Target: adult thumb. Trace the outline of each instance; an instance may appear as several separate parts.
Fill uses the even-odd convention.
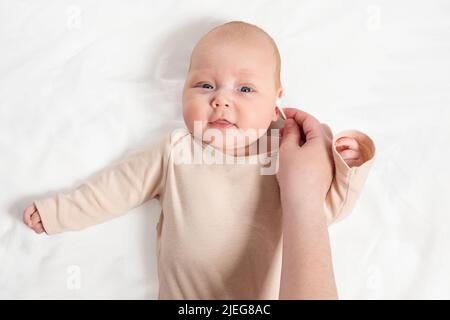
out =
[[[287,118],[285,122],[283,129],[283,133],[282,137],[281,144],[291,144],[297,146],[301,145],[300,144],[300,138],[301,138],[299,126],[295,120],[291,118]]]

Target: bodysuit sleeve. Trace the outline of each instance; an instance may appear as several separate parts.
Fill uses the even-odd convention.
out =
[[[105,169],[69,192],[57,194],[52,197],[42,199],[34,202],[40,215],[45,230],[48,235],[71,230],[79,230],[108,220],[119,216],[153,198],[160,196],[163,190],[166,173],[168,153],[170,149],[170,134],[166,134],[164,138],[154,144],[134,153],[120,162]]]
[[[335,165],[335,174],[326,198],[325,205],[325,211],[327,218],[327,223],[330,224],[342,219],[348,215],[352,210],[361,192],[374,161],[376,149],[372,140],[364,133],[354,130],[348,130],[340,133],[333,138],[332,149],[333,157]],[[342,137],[350,137],[357,140],[359,144],[361,153],[364,161],[360,166],[350,168],[337,151],[335,145],[336,141]]]

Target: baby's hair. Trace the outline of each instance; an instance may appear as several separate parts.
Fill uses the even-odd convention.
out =
[[[277,89],[281,87],[281,59],[279,51],[277,46],[275,42],[271,36],[265,31],[259,27],[255,25],[241,21],[232,21],[218,26],[212,29],[203,36],[199,42],[203,39],[209,35],[214,32],[214,37],[225,40],[230,40],[243,39],[257,35],[262,36],[267,39],[273,48],[274,52],[274,56],[276,64],[275,75],[275,83]],[[192,59],[192,55],[191,55],[188,72],[190,71]]]

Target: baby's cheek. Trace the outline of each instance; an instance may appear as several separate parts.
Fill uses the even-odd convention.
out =
[[[183,107],[183,115],[184,121],[189,131],[192,133],[194,132],[196,122],[199,122],[196,124],[202,128],[203,128],[208,120],[206,112],[200,108],[193,105],[188,105]]]
[[[267,132],[267,128],[263,125],[251,121],[245,122],[241,121],[241,122],[237,124],[241,133],[245,136],[246,141],[249,145],[256,141],[260,138]]]
[[[257,108],[256,106],[252,106],[252,111],[246,110],[239,112],[238,116],[238,122],[239,120],[238,126],[245,130],[252,129],[256,131],[264,131],[268,129],[271,123],[272,119],[272,114],[265,108]]]

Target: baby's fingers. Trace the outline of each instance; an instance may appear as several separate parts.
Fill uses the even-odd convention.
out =
[[[361,159],[357,159],[355,160],[347,160],[345,161],[350,168],[355,167],[357,167],[363,164],[363,160]]]
[[[38,212],[36,210],[31,216],[31,225],[34,226],[38,224],[40,221],[41,223],[41,218]]]
[[[349,149],[357,151],[359,150],[359,145],[357,140],[353,138],[347,137],[341,137],[335,143],[337,151],[339,151]]]
[[[42,222],[37,223],[34,227],[33,225],[33,230],[38,234],[40,234],[44,232],[45,230],[43,226]]]
[[[34,212],[36,212],[37,209],[34,204],[26,208],[23,215],[23,222],[27,225],[31,227],[32,226],[32,222],[31,217]]]
[[[356,160],[360,158],[360,154],[359,151],[355,151],[350,149],[346,149],[348,150],[339,151],[339,153],[344,160]]]

